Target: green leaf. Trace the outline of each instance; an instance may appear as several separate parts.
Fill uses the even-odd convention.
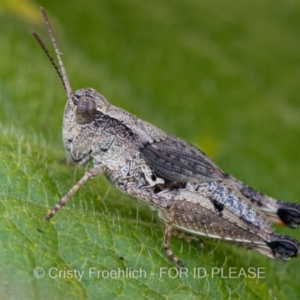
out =
[[[296,258],[287,263],[273,261],[256,253],[211,240],[206,240],[204,250],[194,241],[189,243],[174,236],[171,243],[172,250],[187,265],[181,274],[167,257],[162,246],[164,226],[159,221],[156,212],[117,191],[102,177],[90,180],[50,222],[45,221],[44,214],[83,176],[84,170],[64,163],[64,151],[61,140],[62,119],[66,96],[58,77],[30,33],[35,30],[53,51],[38,8],[42,4],[48,12],[73,90],[85,87],[94,87],[112,103],[202,148],[226,171],[264,192],[280,199],[299,202],[300,187],[299,148],[300,120],[299,83],[300,39],[300,4],[296,1],[199,1],[92,1],[77,6],[71,1],[25,1],[0,4],[0,217],[0,291],[1,299],[57,299],[111,299],[119,297],[123,299],[300,299],[300,293],[298,289],[300,260]],[[276,227],[277,232],[290,235],[300,240],[300,232]]]

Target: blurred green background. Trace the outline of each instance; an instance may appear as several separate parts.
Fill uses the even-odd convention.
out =
[[[154,212],[112,189],[102,177],[88,183],[50,223],[44,221],[43,216],[48,208],[55,204],[82,175],[84,170],[63,164],[64,151],[61,140],[62,118],[66,97],[58,77],[40,48],[30,34],[33,29],[53,51],[39,10],[42,5],[48,12],[64,61],[73,90],[91,86],[101,93],[112,103],[200,147],[224,170],[254,187],[276,198],[300,203],[299,137],[300,133],[300,4],[297,0],[279,1],[203,1],[189,0],[153,1],[89,0],[84,2],[58,1],[1,0],[0,5],[0,271],[0,299],[46,299],[51,294],[57,299],[73,297],[74,299],[123,298],[179,299],[183,296],[188,299],[299,299],[299,258],[286,263],[276,262],[252,252],[208,240],[205,249],[200,249],[195,241],[190,244],[175,237],[172,240],[172,248],[191,271],[195,267],[223,267],[226,272],[232,267],[243,268],[265,268],[265,279],[206,277],[202,279],[190,278],[161,278],[157,275],[160,267],[173,268],[162,248],[163,228]],[[131,268],[147,270],[148,278],[106,279],[85,277],[81,282],[74,278],[50,278],[46,272],[52,267],[62,270],[88,270],[89,266],[107,270]],[[300,240],[300,232],[278,227],[277,232],[291,235]],[[42,267],[46,273],[41,279],[34,278],[33,272],[36,267]]]

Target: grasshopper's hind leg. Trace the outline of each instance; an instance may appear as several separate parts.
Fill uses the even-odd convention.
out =
[[[265,213],[271,221],[273,223],[281,225],[285,225],[291,228],[297,228],[300,223],[300,205],[295,203],[291,203],[277,200],[262,193],[244,184],[244,183],[229,175],[226,175],[226,179],[238,190],[255,205],[259,207],[261,211]]]

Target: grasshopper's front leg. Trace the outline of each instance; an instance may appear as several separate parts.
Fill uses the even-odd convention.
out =
[[[97,165],[97,166],[86,171],[83,177],[79,180],[77,184],[75,184],[63,198],[49,211],[45,217],[46,220],[50,220],[54,215],[54,214],[62,208],[78,190],[79,188],[85,184],[88,180],[97,176],[103,173],[104,169],[105,168],[101,165]]]

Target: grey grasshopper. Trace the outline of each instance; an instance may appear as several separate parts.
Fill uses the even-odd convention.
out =
[[[187,238],[210,237],[256,251],[272,259],[285,260],[298,255],[300,247],[298,241],[288,236],[276,234],[270,222],[296,228],[300,222],[300,205],[283,202],[264,195],[222,171],[199,149],[182,140],[167,133],[153,125],[141,120],[127,112],[110,104],[101,94],[91,88],[83,89],[72,92],[55,38],[45,10],[41,9],[58,61],[59,67],[55,62],[37,34],[33,33],[59,75],[67,94],[68,98],[63,118],[63,142],[69,159],[79,164],[85,164],[92,160],[94,166],[86,172],[79,182],[48,212],[45,219],[50,220],[58,210],[62,208],[77,190],[91,178],[104,174],[111,184],[127,195],[137,198],[157,209],[160,219],[166,224],[163,245],[168,257],[181,268],[184,264],[175,256],[170,247],[171,236],[175,233]]]

